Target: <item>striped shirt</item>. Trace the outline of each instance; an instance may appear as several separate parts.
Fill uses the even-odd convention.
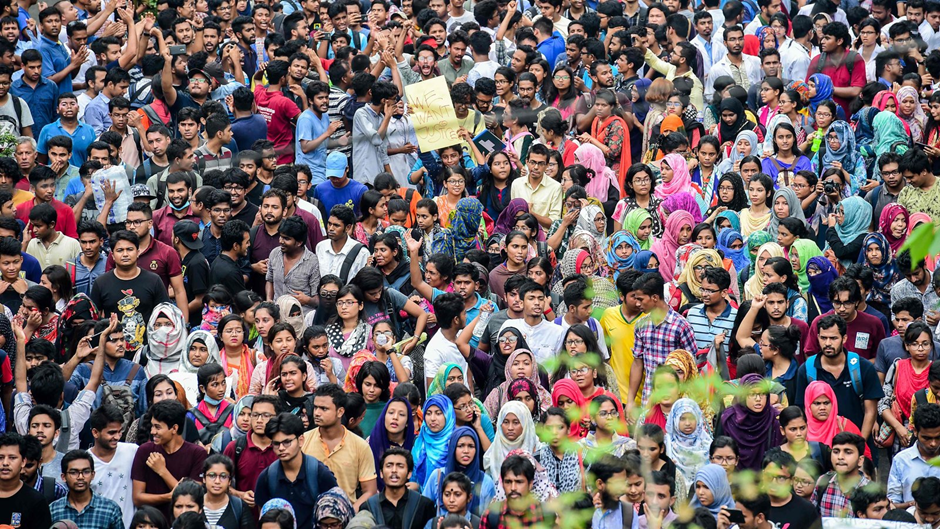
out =
[[[348,93],[334,86],[330,88],[328,116],[331,122],[341,120],[344,114],[345,107],[353,99]],[[345,145],[340,145],[334,149],[349,156],[352,150],[352,144],[350,142]],[[330,136],[330,140],[337,140],[348,132],[344,127],[340,127]]]
[[[726,303],[726,307],[722,313],[712,322],[706,313],[706,308],[704,304],[698,304],[689,309],[686,318],[694,332],[696,345],[699,350],[710,348],[713,345],[715,337],[723,332],[726,334],[724,342],[726,349],[730,345],[730,341],[732,336],[732,330],[737,313],[737,309]]]

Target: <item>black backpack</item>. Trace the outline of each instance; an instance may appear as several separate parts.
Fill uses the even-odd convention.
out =
[[[232,414],[234,409],[234,405],[230,405],[224,410],[214,422],[198,409],[198,406],[192,408],[190,411],[196,419],[203,427],[199,432],[199,438],[202,443],[207,446],[211,443],[212,439],[224,426],[226,421]]]

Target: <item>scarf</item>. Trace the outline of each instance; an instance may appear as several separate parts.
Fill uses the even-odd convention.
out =
[[[317,522],[328,518],[332,518],[339,521],[341,527],[345,527],[355,515],[353,506],[345,492],[338,486],[320,494],[314,509],[314,520]]]
[[[789,212],[787,216],[796,218],[806,223],[806,219],[800,201],[797,197],[795,191],[788,187],[781,187],[774,192],[772,204],[776,204],[777,198],[782,197],[787,201]],[[769,224],[765,230],[773,237],[776,238],[778,232],[777,228],[781,219],[774,213],[772,208]]]
[[[851,116],[851,122],[855,124],[855,139],[858,146],[871,146],[874,136],[874,132],[872,124],[873,120],[879,109],[871,106],[866,106]]]
[[[780,113],[776,113],[769,121],[766,127],[767,132],[764,137],[763,150],[763,155],[772,156],[774,152],[773,139],[777,128],[782,124],[788,124],[794,127],[794,131],[798,128],[792,124],[792,120],[787,115]]]
[[[603,210],[598,206],[594,204],[588,204],[581,209],[579,215],[576,226],[576,230],[583,230],[590,234],[596,239],[602,239],[605,235],[604,230],[597,230],[594,220],[598,214],[603,214]]]
[[[701,504],[697,494],[692,494],[689,502],[689,506],[694,509],[702,507],[706,508],[716,518],[723,506],[730,509],[735,509],[735,501],[733,497],[727,474],[724,468],[717,464],[709,463],[701,468],[695,475],[693,485],[698,482],[702,482],[709,490],[713,496],[713,501],[710,505],[706,507]]]
[[[443,509],[443,478],[453,472],[459,472],[470,478],[471,482],[482,484],[486,476],[482,469],[482,447],[480,439],[475,429],[469,426],[461,426],[454,430],[448,442],[447,457],[439,482],[439,489],[435,493],[436,504],[439,510]],[[471,438],[476,448],[476,455],[468,466],[461,465],[457,460],[455,454],[459,441],[463,438]],[[481,504],[482,499],[479,494],[475,494],[468,510],[475,513],[484,510],[486,506]]]
[[[732,230],[740,232],[740,221],[738,213],[735,211],[725,211],[718,214],[716,218],[715,227],[720,231],[717,220],[723,218],[727,219],[730,222]]]
[[[534,410],[532,410],[532,414],[534,422],[541,422],[541,412],[538,395],[539,397],[538,385],[527,378],[519,378],[509,382],[509,389],[508,393],[511,400],[515,400],[521,392],[527,392],[534,401]]]
[[[483,213],[483,205],[476,198],[468,197],[460,200],[453,212],[450,227],[453,237],[456,262],[462,262],[468,251],[479,247],[477,238]]]
[[[358,393],[359,391],[356,385],[356,379],[360,370],[365,363],[373,361],[378,361],[377,357],[369,350],[363,349],[358,351],[354,354],[348,367],[344,382],[343,388],[346,393]]]
[[[790,252],[790,258],[797,257],[800,266],[794,270],[798,277],[798,281],[801,292],[808,292],[810,288],[810,284],[807,272],[808,263],[812,258],[823,255],[816,243],[811,239],[798,239],[791,245]]]
[[[682,192],[690,193],[692,191],[691,180],[686,160],[681,155],[673,153],[665,156],[660,164],[665,164],[673,170],[673,176],[670,182],[664,182],[656,187],[653,194],[658,198],[665,199],[671,195]]]
[[[740,385],[749,392],[755,389],[762,389],[762,394],[767,399],[764,408],[759,412],[754,412],[747,407],[743,396],[737,399],[735,404],[730,408],[724,411],[722,415],[722,423],[724,434],[732,438],[738,443],[740,454],[738,468],[743,468],[759,471],[764,453],[767,449],[781,445],[781,433],[776,410],[769,402],[769,392],[764,384],[768,383],[761,375],[752,373],[741,378]]]
[[[834,90],[832,79],[827,75],[821,73],[817,73],[810,76],[809,81],[815,85],[815,95],[810,97],[810,112],[814,116],[820,103],[832,99]]]
[[[631,89],[635,88],[638,95],[638,99],[632,103],[633,112],[639,122],[643,123],[650,109],[650,105],[645,99],[646,94],[652,82],[650,79],[642,78],[628,84],[626,87],[626,92],[629,96],[632,92]]]
[[[605,258],[604,253],[600,250],[600,245],[596,237],[590,232],[576,228],[569,240],[568,245],[568,251],[579,249],[585,249],[589,253],[593,260],[597,271],[594,275],[606,276],[606,269],[601,264],[605,262]]]
[[[502,210],[497,218],[494,229],[494,234],[508,235],[514,228],[516,219],[520,214],[529,212],[529,205],[525,199],[519,198],[511,200],[507,206]],[[537,241],[545,241],[545,234],[540,224],[538,225]]]
[[[254,354],[254,350],[250,349],[247,344],[243,344],[238,367],[238,369],[228,366],[228,356],[220,353],[221,363],[225,371],[226,378],[231,377],[234,373],[237,377],[234,387],[236,399],[248,394],[251,378],[254,368],[252,358]],[[211,357],[212,345],[207,345],[210,349],[210,359]]]
[[[888,102],[893,101],[896,109],[899,107],[897,96],[890,90],[883,90],[878,92],[873,100],[873,106],[877,108],[880,111],[885,111]]]
[[[653,242],[652,230],[646,240],[640,240],[637,235],[641,224],[648,219],[652,220],[652,216],[650,215],[649,211],[644,208],[635,208],[624,217],[622,226],[625,231],[633,235],[641,250],[649,250]]]
[[[751,263],[743,244],[744,240],[740,233],[733,228],[726,228],[719,233],[718,237],[717,248],[724,254],[725,258],[730,259],[737,271],[743,271],[749,268]],[[742,248],[735,250],[729,246],[739,239],[742,243]]]
[[[608,166],[603,152],[593,144],[585,143],[578,147],[574,153],[576,160],[589,171],[595,174],[585,186],[588,196],[596,198],[602,202],[621,197],[612,197],[608,196],[611,186],[622,194],[621,190],[624,189],[623,180],[630,165],[630,154],[629,141],[625,141],[621,156],[620,170],[617,174]],[[619,121],[623,129],[624,134],[628,136],[628,130],[625,122],[617,116],[610,116],[601,129],[607,131],[607,125]],[[604,144],[606,137],[606,131],[602,134],[603,138],[599,136],[600,132],[596,130],[599,120],[594,120],[592,135]]]
[[[748,126],[748,122],[743,104],[737,99],[733,97],[729,97],[722,100],[719,106],[718,119],[719,117],[719,142],[723,143],[737,137],[739,132],[743,129],[752,130],[754,125]],[[736,116],[735,122],[730,125],[725,123],[721,116],[726,111],[732,111]],[[752,144],[752,148],[757,147],[757,140]],[[737,142],[735,139],[735,147]]]
[[[612,234],[608,241],[606,257],[608,266],[611,272],[611,275],[615,281],[622,272],[633,268],[637,255],[640,250],[640,245],[634,237],[627,231],[622,230]],[[629,256],[622,258],[617,255],[616,250],[621,244],[626,244],[632,249]]]
[[[768,242],[759,247],[755,260],[754,274],[745,282],[744,295],[746,300],[754,299],[758,294],[762,294],[765,282],[763,269],[756,266],[756,261],[764,252],[768,253],[770,257],[784,257],[783,249],[777,242]]]
[[[526,345],[524,341],[517,342],[517,349],[510,354],[506,361],[503,375],[504,381],[500,384],[499,401],[493,409],[500,409],[512,400],[509,395],[510,391],[510,384],[514,379],[513,374],[511,372],[513,363],[517,356],[524,354],[528,355],[531,359],[532,371],[529,380],[535,385],[539,395],[539,405],[541,409],[548,409],[551,405],[552,400],[551,395],[540,383],[538,371],[538,365],[535,356],[527,349],[520,348],[520,344]],[[506,331],[504,329],[500,334]]]
[[[927,117],[920,104],[920,97],[916,88],[909,86],[902,86],[897,93],[897,116],[908,125],[910,134],[915,142],[919,142],[923,140],[923,130],[927,121]],[[906,115],[903,113],[901,102],[908,98],[912,98],[915,102],[914,107],[914,113]]]
[[[289,513],[294,521],[293,524],[293,529],[297,529],[296,514],[291,504],[287,500],[280,498],[273,498],[267,501],[261,508],[260,515],[261,516],[274,509],[278,509],[283,510]]]
[[[757,231],[746,237],[746,245],[747,253],[750,263],[748,275],[754,275],[757,261],[758,249],[764,244],[771,242],[775,242],[776,238],[764,231]]]
[[[851,127],[846,121],[838,120],[833,122],[827,130],[827,134],[835,132],[838,137],[840,144],[839,149],[833,150],[828,146],[828,140],[824,139],[827,143],[825,148],[822,153],[822,167],[831,167],[833,162],[838,161],[843,165],[844,170],[850,174],[853,174],[859,159],[854,132]]]
[[[844,213],[844,219],[842,223],[835,226],[835,230],[840,240],[846,245],[848,245],[855,241],[861,234],[868,232],[872,217],[872,207],[867,201],[857,196],[853,196],[841,201],[838,207],[841,207]]]
[[[722,173],[733,172],[734,163],[743,159],[746,155],[740,152],[738,147],[743,142],[747,143],[750,147],[749,153],[756,156],[760,143],[758,137],[755,131],[745,128],[744,130],[740,130],[734,138],[734,142],[730,152],[727,156],[726,163],[722,162]],[[743,195],[745,202],[747,201],[746,191]],[[743,190],[743,181],[738,175],[738,178],[741,182]]]
[[[810,292],[818,305],[820,314],[828,312],[832,310],[832,306],[829,296],[829,285],[838,277],[838,273],[832,263],[826,258],[822,256],[815,256],[810,259],[806,266],[807,272],[807,276],[810,286]],[[813,275],[809,274],[810,267],[818,269],[820,273]]]
[[[932,222],[932,218],[928,214],[921,212],[915,212],[910,215],[910,219],[908,227],[908,237],[910,236],[914,229],[918,226],[923,223],[928,223]]]
[[[484,394],[488,396],[492,391],[505,382],[507,378],[505,374],[507,367],[508,358],[512,358],[512,352],[508,355],[504,355],[498,342],[492,354],[492,359],[488,369],[485,389]],[[516,327],[504,327],[497,334],[497,339],[508,332],[515,336],[517,340],[516,345],[516,350],[528,350],[529,348],[522,333]]]
[[[682,398],[675,402],[666,420],[665,443],[667,456],[676,466],[686,483],[694,483],[694,479],[698,470],[708,463],[709,449],[713,439],[711,435],[705,429],[703,416],[698,404],[688,398]],[[694,415],[696,422],[695,430],[690,434],[684,434],[679,429],[679,420],[686,412]]]
[[[535,429],[535,425],[530,412],[524,404],[518,401],[510,401],[500,407],[496,428],[496,436],[483,458],[484,469],[495,482],[499,482],[501,465],[511,451],[521,449],[531,454],[536,450],[539,442]],[[501,425],[509,414],[514,415],[522,425],[523,431],[514,442],[505,437]]]
[[[831,446],[832,438],[841,431],[839,424],[838,403],[834,391],[827,383],[820,381],[813,381],[806,387],[804,402],[807,410],[813,402],[821,396],[826,396],[831,402],[830,414],[825,421],[821,421],[815,418],[812,413],[806,413],[807,431],[806,440],[812,442],[819,442]]]
[[[303,312],[301,305],[297,299],[291,295],[281,295],[276,301],[279,311],[281,317],[280,321],[289,324],[294,330],[298,338],[302,336],[305,328]]]
[[[684,386],[683,391],[684,395],[699,377],[699,372],[697,364],[693,356],[689,351],[682,349],[678,349],[668,354],[663,364],[671,367],[675,370],[677,375],[681,370],[682,374],[680,378]],[[694,398],[692,399],[699,403],[701,410],[704,403]]]
[[[699,249],[691,253],[678,279],[678,283],[687,285],[692,295],[692,299],[686,300],[691,303],[697,303],[701,296],[701,288],[702,284],[694,268],[701,265],[722,268],[722,261],[721,257],[715,249]]]
[[[857,261],[873,271],[874,281],[873,288],[868,297],[868,302],[875,302],[888,306],[891,302],[890,289],[903,277],[898,268],[888,241],[882,233],[877,232],[868,234],[865,238]],[[877,245],[882,254],[882,262],[876,265],[867,258],[867,250],[872,244]]]
[[[237,401],[232,413],[233,421],[230,433],[233,439],[237,440],[248,435],[249,431],[243,431],[238,425],[238,418],[241,412],[247,408],[250,412],[255,396],[247,395]],[[218,437],[221,441],[221,436]]]
[[[372,452],[376,468],[381,468],[380,461],[385,451],[394,445],[389,438],[385,423],[385,418],[388,412],[389,406],[394,402],[401,402],[405,404],[407,411],[407,424],[404,431],[404,444],[400,447],[406,450],[411,451],[414,447],[416,434],[415,431],[414,419],[410,402],[405,397],[393,397],[386,403],[375,424],[367,440]],[[383,482],[380,474],[378,477],[379,489],[383,489]]]
[[[873,121],[873,126],[875,131],[874,144],[874,149],[876,158],[887,152],[895,152],[901,156],[910,148],[910,137],[905,125],[900,118],[895,115],[888,112],[879,112],[875,117]]]
[[[928,388],[929,384],[929,370],[930,364],[918,374],[912,364],[912,358],[907,358],[899,361],[896,365],[897,372],[896,385],[896,400],[902,413],[903,417],[911,418],[912,410],[912,402],[914,394],[921,389]]]
[[[412,452],[415,464],[413,479],[423,488],[429,478],[436,469],[443,467],[448,456],[447,449],[447,442],[450,438],[455,428],[456,420],[452,403],[445,395],[434,395],[425,402],[423,410],[426,417],[430,407],[437,406],[445,415],[445,426],[438,432],[432,432],[426,423],[421,426],[420,433],[415,440]]]
[[[659,264],[658,266],[659,258],[652,251],[646,250],[642,250],[637,255],[635,263],[636,269],[642,273],[659,273]],[[656,268],[651,268],[649,262],[655,258],[657,262]]]
[[[584,397],[580,389],[574,381],[567,378],[559,380],[553,385],[552,392],[552,405],[556,407],[560,407],[559,401],[562,396],[566,397],[573,401],[576,408],[577,418],[571,417],[572,413],[568,414],[571,419],[571,425],[569,429],[569,437],[573,440],[580,440],[587,436],[589,432],[589,428],[584,425],[582,421],[588,416],[587,401]]]
[[[339,355],[346,358],[352,358],[354,354],[361,350],[365,349],[369,337],[370,327],[365,321],[360,320],[354,330],[349,334],[348,338],[344,336],[342,321],[339,321],[329,324],[326,328],[327,335],[332,349]]]
[[[74,335],[75,326],[73,322],[77,320],[88,321],[94,321],[100,319],[101,315],[93,302],[88,295],[82,293],[78,293],[71,298],[66,304],[58,319],[58,325],[56,349],[60,357],[61,362],[56,363],[63,363],[70,359],[74,352],[67,350],[70,343]]]
[[[702,223],[702,218],[701,209],[693,195],[688,192],[678,192],[669,196],[660,204],[661,212],[661,218],[666,219],[668,215],[680,210],[685,211],[691,214],[695,224]]]
[[[879,219],[879,231],[884,235],[890,246],[893,253],[897,254],[907,237],[906,231],[900,238],[895,238],[892,234],[891,225],[898,216],[903,216],[906,227],[911,225],[909,211],[903,206],[896,203],[890,203],[883,208]]]
[[[750,208],[744,208],[740,214],[742,227],[741,231],[742,235],[749,236],[758,231],[765,231],[766,228],[773,214],[772,208],[768,210],[768,212],[758,217],[752,216]]]
[[[670,215],[666,222],[663,237],[656,241],[652,246],[652,251],[658,258],[660,266],[659,271],[662,276],[667,282],[675,279],[676,253],[680,245],[678,237],[682,229],[687,226],[691,229],[694,225],[692,214],[681,210]]]
[[[148,360],[145,369],[148,378],[158,374],[167,374],[179,367],[183,351],[188,335],[187,327],[183,320],[182,311],[174,304],[166,302],[160,304],[152,311],[147,328],[148,338],[148,345],[146,352]],[[170,319],[172,326],[155,329],[156,320],[161,316]]]

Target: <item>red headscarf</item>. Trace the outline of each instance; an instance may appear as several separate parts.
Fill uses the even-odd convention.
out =
[[[891,231],[891,224],[898,215],[903,215],[907,226],[910,227],[910,214],[904,206],[896,203],[890,203],[883,208],[879,220],[879,229],[888,241],[893,252],[897,254],[907,237],[907,233],[903,234],[901,238],[894,238]]]
[[[551,393],[553,406],[560,407],[559,400],[562,396],[566,397],[572,400],[581,411],[581,417],[588,417],[587,403],[576,383],[570,379],[561,379],[555,383]],[[573,439],[583,439],[589,433],[589,429],[584,427],[580,421],[573,421],[569,430],[569,436]]]
[[[860,430],[852,421],[838,415],[838,405],[834,391],[826,382],[815,381],[810,383],[806,389],[804,403],[806,410],[808,430],[806,440],[819,442],[831,447],[832,440],[835,435],[842,432],[850,432],[860,435]],[[813,416],[810,410],[811,404],[819,397],[823,395],[830,399],[831,405],[830,416],[824,421],[819,421]],[[865,457],[871,457],[870,449],[866,445],[865,452]]]

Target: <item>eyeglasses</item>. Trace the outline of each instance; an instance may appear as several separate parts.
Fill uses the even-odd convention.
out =
[[[566,75],[562,76],[563,75],[556,75],[552,78],[557,81],[570,81],[571,77]]]
[[[220,473],[211,472],[204,475],[206,479],[212,481],[226,481],[230,479],[230,474],[224,472]]]
[[[459,179],[452,179],[446,180],[446,183],[450,185],[465,185],[465,180],[461,178],[457,178]]]
[[[338,290],[330,290],[328,291],[321,291],[320,293],[320,297],[328,299],[331,299],[336,297],[338,293]]]
[[[250,418],[253,419],[263,418],[266,420],[268,420],[275,416],[275,414],[267,413],[253,412],[250,414]]]
[[[456,406],[455,407],[456,410],[467,411],[474,409],[475,405],[471,402],[462,405]]]
[[[830,303],[834,306],[845,307],[853,306],[857,305],[857,302],[849,301],[837,301],[835,300]]]
[[[710,458],[714,463],[719,464],[731,464],[737,462],[737,456],[714,456]]]
[[[574,369],[570,369],[568,374],[572,376],[576,375],[580,375],[585,374],[592,368],[589,366],[582,366],[582,367]]]
[[[909,348],[920,350],[928,350],[931,348],[932,344],[928,342],[918,342],[916,343],[911,343],[907,344]]]
[[[701,295],[702,294],[707,295],[711,295],[715,294],[719,292],[719,290],[708,289],[704,288],[700,288]]]
[[[336,302],[336,306],[339,307],[346,307],[356,305],[359,303],[357,300],[340,300]]]
[[[199,84],[204,84],[202,83],[208,84],[209,80],[202,78],[194,78],[190,79],[191,84],[192,83]]]
[[[518,339],[518,337],[514,336],[508,336],[504,337],[500,337],[497,342],[500,344],[507,344],[505,343],[513,344],[517,343]]]
[[[235,327],[237,328],[228,329],[224,331],[223,330],[223,334],[231,336],[244,334],[244,330],[241,328]]]
[[[270,446],[276,450],[281,447],[285,448],[289,447],[292,443],[298,439],[298,437],[293,437],[293,438],[280,441],[272,441]]]
[[[651,183],[652,182],[650,178],[642,178],[638,179],[634,179],[633,182],[634,185],[647,185]]]
[[[231,185],[227,185],[223,187],[223,190],[231,192],[244,192],[245,188],[241,186]],[[299,180],[298,183],[300,183]]]
[[[574,347],[582,345],[585,343],[583,339],[578,338],[576,339],[570,339],[565,341],[565,345],[569,347]]]
[[[776,475],[774,476],[767,476],[767,478],[771,481],[778,483],[785,483],[791,480],[791,476],[781,475]]]
[[[696,272],[703,272],[709,267],[705,265],[697,265],[693,267],[693,270]]]
[[[881,173],[884,176],[897,176],[901,174],[899,170],[887,171],[882,170]]]
[[[80,476],[89,477],[94,474],[94,470],[90,468],[85,469],[71,469],[67,471],[68,477],[76,478]]]
[[[681,102],[667,102],[666,105],[668,107],[673,107],[678,108],[682,106]]]
[[[336,522],[329,523],[321,522],[316,523],[320,529],[342,529],[343,525],[343,521],[338,521]]]
[[[151,219],[144,219],[140,220],[126,220],[125,223],[126,227],[134,227],[139,226],[149,221]]]
[[[615,410],[613,411],[598,411],[598,417],[605,419],[615,419],[619,418],[619,412]]]

